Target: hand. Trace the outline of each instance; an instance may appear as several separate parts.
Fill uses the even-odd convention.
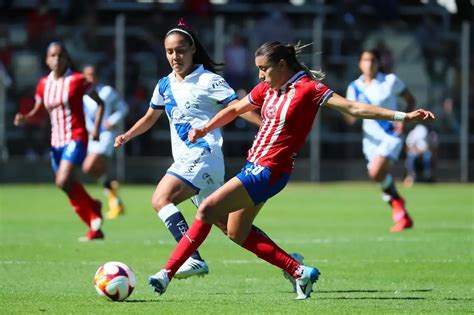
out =
[[[405,120],[406,122],[417,121],[434,120],[435,118],[434,114],[432,112],[422,109],[417,109],[417,110],[407,113]]]
[[[122,135],[117,136],[115,140],[114,147],[117,148],[121,147],[123,145],[129,140],[127,136],[124,134],[120,134]]]
[[[96,130],[94,130],[94,131],[90,133],[90,138],[95,141],[98,141],[99,139],[100,133]]]
[[[108,130],[112,129],[113,126],[115,126],[107,121],[105,121],[104,124],[105,129]]]
[[[17,113],[14,118],[14,125],[16,126],[20,126],[26,123],[27,121],[27,120],[24,114],[20,113]]]
[[[399,121],[395,122],[394,123],[394,132],[398,135],[399,135],[403,134],[404,130],[404,123],[402,122],[397,122]]]
[[[203,137],[208,133],[206,128],[204,127],[202,128],[196,128],[189,131],[188,135],[188,139],[191,143],[195,143],[197,140],[198,139]]]

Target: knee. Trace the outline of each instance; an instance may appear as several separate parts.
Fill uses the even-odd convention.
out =
[[[206,201],[208,200],[204,200],[200,205],[198,209],[196,214],[196,218],[197,218],[206,222],[206,223],[213,224],[217,222],[218,221],[215,216],[214,209],[212,203],[208,202]]]
[[[154,194],[152,197],[151,203],[153,208],[156,212],[159,212],[163,207],[172,202],[168,197],[160,194]]]
[[[368,175],[370,179],[376,182],[379,182],[383,180],[384,176],[385,175],[376,170],[370,170],[369,168],[368,173]]]
[[[82,169],[83,173],[88,174],[86,175],[91,175],[92,171],[92,167],[91,164],[87,163],[85,163],[82,165]]]
[[[244,242],[248,235],[248,233],[244,233],[240,230],[238,229],[234,229],[230,228],[232,229],[228,229],[227,234],[228,238],[234,242],[235,243],[240,245]]]
[[[70,190],[71,186],[71,184],[69,180],[67,178],[57,177],[55,181],[55,185],[59,188],[66,192]]]

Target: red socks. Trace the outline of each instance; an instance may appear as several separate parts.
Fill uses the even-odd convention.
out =
[[[295,279],[299,277],[299,273],[297,272],[299,267],[299,263],[277,245],[267,236],[264,233],[252,228],[246,240],[242,243],[242,247],[252,252],[260,258],[284,270],[294,277]]]
[[[69,200],[75,211],[84,223],[90,227],[90,223],[91,219],[97,217],[98,215],[94,213],[96,201],[88,194],[82,185],[78,182],[74,182],[71,190],[68,194]]]
[[[279,247],[267,236],[262,232],[252,229],[246,239],[241,246],[257,255],[260,258],[286,271],[295,278],[299,277],[298,268],[300,267],[299,263],[283,250]],[[169,270],[168,276],[171,280],[179,268],[185,261],[204,241],[210,232],[212,225],[196,218],[191,226],[181,239],[163,269]]]
[[[208,235],[213,225],[208,224],[201,220],[195,219],[191,226],[181,239],[173,252],[170,257],[167,263],[163,268],[169,271],[167,276],[171,279],[175,274],[179,268],[193,252],[195,252],[200,245],[201,245]]]

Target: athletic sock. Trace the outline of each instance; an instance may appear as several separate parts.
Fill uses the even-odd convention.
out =
[[[393,178],[391,174],[387,174],[380,184],[384,193],[389,196],[389,202],[394,199],[400,199],[400,196],[395,186],[395,184]]]
[[[260,258],[284,270],[294,277],[295,279],[299,277],[301,272],[299,263],[276,244],[264,233],[259,229],[253,226],[246,240],[242,243],[242,247],[252,252]]]
[[[105,175],[100,176],[98,180],[101,185],[106,189],[108,190],[112,190],[112,188],[111,181],[107,174],[103,174]]]
[[[91,220],[98,217],[102,217],[100,210],[97,206],[97,201],[92,198],[87,192],[82,184],[77,181],[73,183],[71,191],[71,197],[78,201],[76,202],[82,206],[83,207],[87,208],[89,213],[90,217]]]
[[[163,221],[166,227],[170,232],[173,236],[178,243],[189,228],[187,223],[184,217],[178,208],[172,203],[170,203],[161,208],[158,214],[159,218]],[[202,261],[204,261],[197,250],[190,256],[196,259]]]
[[[187,232],[186,232],[178,243],[171,255],[167,263],[163,268],[168,270],[168,277],[171,279],[175,274],[179,268],[204,241],[208,235],[212,227],[212,225],[205,222],[203,220],[195,219],[193,223]]]
[[[90,223],[91,217],[90,219],[91,209],[86,196],[84,199],[84,189],[80,183],[74,181],[71,191],[67,193],[70,203],[77,214],[86,225],[90,228]]]

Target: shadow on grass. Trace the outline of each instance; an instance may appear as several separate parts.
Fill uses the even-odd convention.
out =
[[[335,300],[426,300],[426,298],[422,297],[323,297],[319,298],[318,296],[318,299]]]
[[[388,290],[366,289],[352,289],[348,290],[316,290],[314,294],[321,294],[344,293],[392,293],[392,294],[396,292],[401,293],[415,293],[432,292],[432,289],[422,289],[400,290]],[[319,297],[322,299],[348,300],[425,300],[425,297],[414,297],[386,296],[382,297],[378,296],[367,296],[361,297],[353,296],[343,296],[341,297]]]
[[[316,288],[315,292],[320,293],[394,293],[395,291],[402,292],[430,292],[433,290],[431,289],[423,289],[403,290],[383,290],[365,289],[361,289],[341,290],[317,290]]]
[[[156,299],[129,299],[122,302],[127,303],[157,303],[162,302],[162,300]]]

